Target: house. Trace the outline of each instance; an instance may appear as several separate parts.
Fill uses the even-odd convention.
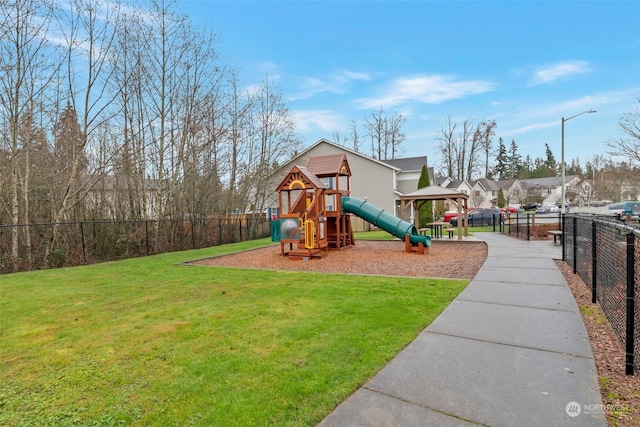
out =
[[[410,193],[418,189],[418,184],[422,171],[423,166],[427,166],[427,158],[425,155],[420,157],[400,158],[383,160],[383,162],[399,169],[400,173],[397,174],[396,179],[397,183],[396,187],[398,192],[402,194]],[[434,173],[433,168],[427,168],[427,172],[429,175],[429,182],[433,184],[434,182]]]
[[[466,180],[454,180],[448,179],[450,180],[446,181],[446,185],[440,185],[441,187],[456,191],[467,195],[471,196],[473,188]]]
[[[488,208],[498,206],[498,196],[501,189],[504,198],[505,206],[519,206],[523,203],[522,199],[523,189],[522,185],[518,179],[496,181],[486,178],[482,178],[472,182],[473,192],[471,196],[471,205],[480,206]]]
[[[539,204],[548,205],[554,205],[561,204],[562,200],[562,177],[557,176],[555,177],[537,178],[520,180],[527,198],[532,199]],[[565,176],[565,194],[567,201],[576,205],[581,205],[586,203],[592,198],[592,187],[590,182],[577,175]]]
[[[505,180],[497,181],[498,187],[502,190],[506,206],[519,207],[524,203],[524,189],[522,183],[517,179],[511,179]]]
[[[469,195],[469,202],[471,206],[479,206],[487,208],[498,205],[498,193],[502,190],[506,206],[519,206],[523,204],[524,190],[520,181],[516,179],[496,181],[486,178],[475,180],[470,183],[463,180],[454,180],[449,177],[436,177],[434,182],[441,187],[455,190]]]
[[[470,183],[472,190],[470,196],[470,202],[472,206],[481,206],[487,208],[494,206],[497,206],[498,199],[498,195],[500,188],[498,182],[487,178],[481,178]]]
[[[381,161],[339,145],[325,139],[321,139],[312,145],[279,168],[273,179],[275,189],[277,185],[295,165],[304,166],[311,157],[339,154],[346,154],[351,171],[350,190],[352,196],[358,198],[366,200],[373,205],[395,216],[403,217],[402,213],[399,208],[401,195],[416,190],[422,166],[426,164],[427,156]],[[270,218],[278,216],[278,203],[274,193],[274,198],[269,202],[268,214]],[[330,189],[333,184],[329,179],[325,179],[325,183]],[[355,223],[353,229],[358,229]]]

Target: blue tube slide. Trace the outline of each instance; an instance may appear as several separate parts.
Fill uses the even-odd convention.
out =
[[[414,225],[408,222],[398,218],[371,204],[364,200],[359,199],[346,196],[342,196],[342,209],[344,212],[351,213],[365,220],[400,239],[404,240],[406,234],[410,235],[410,241],[412,245],[416,246],[420,243],[427,247],[431,247],[431,237],[420,235]]]

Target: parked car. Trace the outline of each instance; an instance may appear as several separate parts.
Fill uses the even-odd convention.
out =
[[[603,214],[609,216],[611,216],[619,220],[623,218],[625,214],[624,203],[625,202],[619,202],[617,203],[613,203],[606,205]]]
[[[488,225],[499,224],[502,219],[502,214],[498,208],[492,209],[484,208],[486,209],[479,209],[470,211],[468,215],[469,221],[469,226],[481,226]],[[450,220],[451,226],[458,226],[458,218],[456,217]],[[464,223],[464,217],[463,219],[463,225]]]
[[[541,206],[536,209],[536,213],[540,214],[557,213],[561,210],[560,209],[557,205],[544,205],[542,206]]]
[[[445,222],[450,222],[451,219],[455,217],[457,217],[458,213],[457,211],[447,211],[444,213],[443,220]]]
[[[529,204],[522,205],[522,210],[527,211],[536,210],[538,206],[538,204],[536,203],[527,203]]]
[[[638,201],[628,201],[624,203],[624,216],[630,216],[630,219],[636,221],[640,220],[640,202]]]
[[[511,206],[509,206],[505,208],[501,208],[501,212],[506,213],[516,213],[521,211],[521,209]]]

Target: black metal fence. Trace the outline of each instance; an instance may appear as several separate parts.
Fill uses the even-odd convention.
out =
[[[640,354],[640,308],[637,299],[640,295],[637,285],[640,272],[640,228],[619,221],[591,216],[567,214],[563,220],[563,258],[591,289],[593,303],[599,303],[625,349],[626,357],[626,374],[633,374],[634,369],[638,372],[639,364],[634,355]]]
[[[0,273],[4,273],[87,264],[190,249],[195,249],[270,236],[269,221],[262,217],[236,217],[208,219],[154,220],[124,221],[86,221],[61,223],[57,224],[55,246],[50,245],[55,223],[49,223],[20,225],[0,225]],[[18,230],[17,258],[12,254],[13,242],[13,233]],[[49,246],[48,260],[46,255]]]
[[[519,212],[517,213],[508,213],[504,225],[500,230],[501,232],[521,239],[530,240],[535,237],[546,238],[548,231],[555,230],[561,230],[561,224],[562,218],[560,214],[554,215],[547,215],[543,216],[530,212]]]

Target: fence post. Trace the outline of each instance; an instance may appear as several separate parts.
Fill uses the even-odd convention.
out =
[[[567,240],[566,225],[566,217],[564,213],[562,213],[561,216],[561,229],[562,233],[563,233],[561,237],[562,251],[562,261],[566,261],[566,244]]]
[[[572,235],[573,239],[573,273],[576,274],[577,272],[577,217],[574,216],[573,219]]]
[[[195,227],[193,219],[193,218],[191,215],[190,221],[191,231],[192,249],[194,249],[196,248],[195,235]]]
[[[527,241],[531,240],[530,239],[530,224],[529,220],[530,218],[530,214],[527,214],[526,228],[527,230]]]
[[[625,373],[632,376],[634,369],[634,296],[634,278],[635,270],[634,266],[635,262],[635,238],[633,233],[627,233],[626,243],[627,269],[626,267],[627,273],[626,283],[627,287],[626,304],[626,362]]]
[[[595,221],[592,221],[592,303],[596,303],[597,299],[597,225]]]
[[[81,220],[80,222],[81,242],[82,247],[83,263],[87,264],[86,263],[86,256],[85,243],[83,226],[83,222]]]
[[[148,222],[149,221],[145,220],[145,239],[146,251],[147,257],[150,253],[149,248],[149,237],[148,226]]]

